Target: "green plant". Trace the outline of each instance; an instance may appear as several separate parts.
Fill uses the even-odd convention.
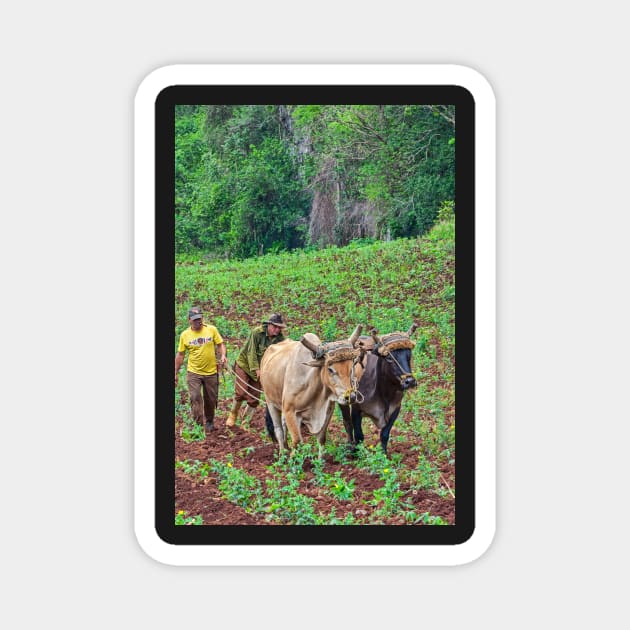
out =
[[[256,447],[252,445],[248,445],[250,446],[245,447],[240,450],[241,455],[244,459],[250,456],[255,452],[256,448]]]
[[[305,525],[311,525],[318,524],[319,518],[315,511],[313,499],[304,495],[299,492],[299,480],[292,474],[288,480],[276,475],[265,480],[266,490],[264,509],[267,513],[268,520],[280,521],[288,524]]]
[[[192,461],[188,460],[177,461],[175,465],[175,469],[181,469],[184,473],[202,478],[208,477],[210,470],[210,466],[208,463],[197,460]]]
[[[327,473],[323,470],[324,465],[323,460],[316,458],[313,462],[312,470],[313,472],[315,485],[325,488],[330,495],[341,501],[348,501],[352,500],[355,486],[355,480],[346,481],[343,477],[341,471],[337,471],[333,474]]]
[[[337,443],[330,440],[326,442],[325,449],[325,453],[331,455],[335,463],[339,463],[345,465],[352,463],[353,460],[352,455],[352,450],[346,442]]]
[[[363,442],[357,446],[356,453],[356,465],[360,468],[368,470],[370,474],[380,476],[383,474],[383,470],[389,468],[390,463],[387,456],[379,446],[373,445],[366,446],[364,442]]]
[[[417,468],[410,473],[410,480],[414,486],[420,489],[429,489],[434,490],[439,487],[439,481],[440,473],[436,466],[429,460],[422,455],[419,454]]]
[[[332,496],[341,501],[348,501],[352,500],[355,486],[355,480],[348,481],[343,478],[340,471],[337,471],[334,475],[330,476],[327,483],[328,490]]]
[[[385,482],[383,486],[374,490],[372,500],[369,501],[370,505],[377,506],[373,516],[383,518],[394,515],[399,511],[401,504],[401,498],[404,494],[400,487],[396,472],[392,469],[386,468],[382,470],[382,477]]]
[[[319,518],[315,510],[314,500],[300,492],[300,483],[305,477],[304,464],[307,459],[312,459],[312,450],[309,443],[299,443],[291,453],[284,451],[278,455],[277,459],[268,469],[272,475],[265,480],[266,489],[263,508],[267,515],[268,520],[278,521],[289,524],[306,525],[317,524]]]
[[[224,497],[229,501],[249,511],[259,511],[262,507],[263,502],[262,489],[260,481],[247,473],[243,470],[234,466],[231,456],[228,456],[226,463],[215,459],[210,460],[210,469],[217,474],[219,478],[218,487]]]
[[[419,522],[420,520],[423,524],[430,525],[448,525],[448,522],[443,519],[439,516],[433,516],[428,512],[424,512],[419,518]]]
[[[204,442],[206,437],[204,428],[193,421],[192,423],[185,423],[181,429],[180,435],[185,442]]]
[[[330,514],[326,515],[320,516],[318,520],[318,525],[352,525],[356,523],[355,515],[351,512],[348,512],[344,518],[339,518],[336,516],[336,512],[334,508],[331,508]]]
[[[203,525],[203,523],[201,515],[192,516],[188,516],[186,511],[180,510],[175,514],[175,525]]]

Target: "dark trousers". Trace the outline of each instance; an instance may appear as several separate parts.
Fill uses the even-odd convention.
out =
[[[196,423],[204,426],[205,421],[212,423],[214,418],[218,395],[218,374],[205,376],[187,371],[187,382],[190,399],[192,414]]]

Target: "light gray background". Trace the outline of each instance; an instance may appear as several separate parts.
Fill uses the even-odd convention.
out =
[[[230,7],[208,2],[87,3],[63,1],[14,4],[3,11],[0,40],[2,76],[1,123],[3,328],[4,332],[2,474],[3,486],[2,617],[9,627],[306,627],[398,627],[569,628],[618,627],[627,619],[621,598],[627,595],[628,292],[628,48],[623,3],[389,2],[240,2]],[[152,561],[139,549],[132,532],[132,405],[133,97],[138,83],[153,68],[173,63],[250,62],[369,62],[458,63],[478,69],[494,86],[498,107],[498,530],[493,546],[478,562],[458,568],[221,569],[168,567]]]

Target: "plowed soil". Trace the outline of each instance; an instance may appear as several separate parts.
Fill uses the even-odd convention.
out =
[[[212,458],[224,460],[227,454],[231,454],[235,465],[262,481],[270,474],[266,467],[274,462],[275,446],[266,434],[263,407],[258,407],[247,426],[225,427],[230,400],[221,400],[215,420],[215,430],[208,433],[204,442],[187,443],[180,437],[181,421],[176,422],[175,440],[176,444],[176,460],[198,460],[205,463]],[[272,525],[277,523],[267,521],[264,514],[248,513],[242,508],[222,498],[214,473],[203,479],[176,469],[175,490],[175,509],[184,511],[187,515],[201,515],[204,525]],[[317,513],[328,514],[334,506],[338,516],[342,517],[352,511],[357,523],[369,522],[370,513],[377,508],[367,504],[375,488],[382,486],[384,481],[354,466],[337,463],[330,455],[325,455],[325,472],[332,474],[341,469],[344,479],[356,481],[352,501],[339,501],[314,484],[309,461],[304,464],[305,477],[299,491],[315,500]],[[455,524],[455,502],[451,496],[441,497],[432,491],[412,490],[401,483],[401,489],[405,492],[404,501],[413,505],[418,515],[427,512],[451,524]],[[411,448],[415,444],[390,440],[387,454],[401,453],[404,465],[414,469],[418,453]],[[345,433],[341,419],[334,417],[329,427],[328,439],[338,443],[345,442]],[[378,445],[378,437],[371,421],[364,419],[365,445]],[[404,517],[394,515],[379,522],[390,525],[405,525]],[[444,480],[454,478],[453,466],[446,464],[440,469]],[[392,436],[396,435],[396,426],[405,420],[399,417],[392,431]],[[306,437],[315,443],[315,437]]]

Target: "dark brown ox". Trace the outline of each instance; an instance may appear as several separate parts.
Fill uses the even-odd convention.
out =
[[[358,344],[369,351],[364,362],[365,368],[360,380],[357,401],[350,406],[340,406],[349,443],[354,446],[363,441],[362,418],[364,414],[372,419],[379,431],[381,446],[386,454],[391,429],[399,414],[404,393],[407,389],[418,386],[412,374],[412,350],[415,344],[410,338],[418,326],[414,323],[406,333],[394,332],[380,337],[375,329],[370,330],[372,337],[360,337]]]
[[[301,426],[305,425],[311,433],[317,436],[321,456],[326,439],[326,431],[334,409],[335,402],[345,405],[356,401],[356,387],[362,372],[360,360],[363,351],[355,347],[362,327],[358,326],[348,340],[326,343],[322,343],[316,335],[308,333],[298,341],[289,339],[271,346],[264,353],[260,367],[260,380],[267,402],[267,429],[282,450],[287,448],[287,428],[294,448],[302,440]]]

